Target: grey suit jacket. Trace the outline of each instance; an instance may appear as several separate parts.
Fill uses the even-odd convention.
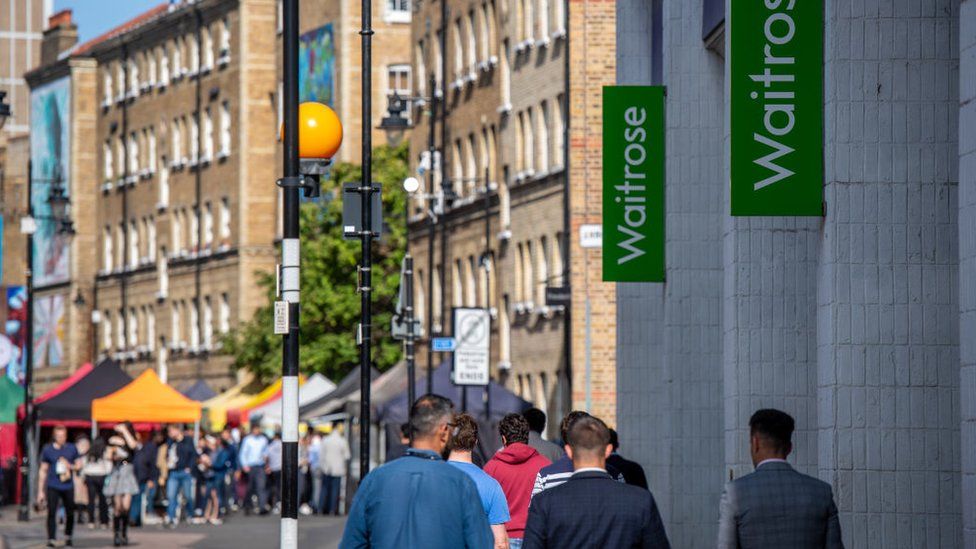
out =
[[[838,514],[833,498],[831,485],[796,471],[787,463],[772,462],[761,465],[755,472],[730,482],[727,486],[721,500],[718,549],[843,549]]]

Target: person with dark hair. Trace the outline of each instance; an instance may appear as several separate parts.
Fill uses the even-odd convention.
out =
[[[606,471],[605,463],[612,450],[609,428],[599,419],[588,415],[579,417],[568,427],[566,451],[573,464],[574,472],[568,481],[546,491],[533,498],[526,527],[523,549],[588,549],[621,548],[670,549],[670,545],[654,498],[649,491],[614,481]]]
[[[139,484],[135,474],[132,462],[133,456],[140,446],[131,423],[127,421],[115,425],[113,429],[117,434],[110,437],[108,441],[108,453],[113,464],[112,471],[106,480],[104,491],[105,495],[113,498],[113,533],[115,546],[128,545],[128,529],[130,509],[133,495],[139,494]]]
[[[47,547],[54,547],[56,543],[57,516],[59,505],[63,505],[65,512],[65,545],[71,546],[75,514],[74,509],[74,490],[73,475],[80,469],[79,456],[76,447],[67,441],[67,428],[63,425],[56,425],[53,430],[53,440],[42,448],[40,455],[40,465],[37,478],[39,482],[37,498],[38,506],[47,505]]]
[[[282,453],[283,445],[280,431],[275,431],[269,444],[267,450],[267,467],[266,467],[269,498],[269,504],[273,509],[274,514],[280,513],[281,499],[281,476],[283,461],[283,457]]]
[[[639,463],[626,459],[618,453],[619,445],[619,438],[616,430],[610,428],[610,443],[613,449],[611,455],[607,458],[606,463],[621,472],[626,483],[631,485],[640,487],[645,489],[649,488],[643,468]]]
[[[505,495],[499,483],[493,478],[472,462],[472,453],[478,442],[478,425],[474,418],[466,412],[455,417],[453,430],[449,445],[451,450],[448,463],[458,468],[472,478],[476,485],[495,540],[494,549],[507,549],[509,545],[505,524],[511,519]]]
[[[560,485],[568,480],[573,474],[573,464],[571,458],[565,455],[542,469],[536,477],[532,492],[533,497],[550,488]],[[592,417],[585,411],[572,411],[563,418],[560,424],[560,437],[564,444],[568,439],[568,432],[571,425],[581,418]],[[621,483],[625,482],[624,476],[612,465],[608,463],[606,469],[611,477]]]
[[[107,457],[107,443],[103,437],[97,436],[91,443],[88,450],[83,459],[81,472],[85,479],[87,494],[88,518],[89,516],[88,529],[96,528],[96,520],[99,527],[103,529],[108,529],[108,506],[107,497],[103,491],[105,480],[112,469],[112,463]]]
[[[185,519],[189,521],[193,515],[194,502],[192,469],[196,466],[198,455],[192,440],[186,436],[180,425],[170,424],[167,428],[167,433],[169,438],[166,456],[168,472],[166,486],[166,494],[168,502],[166,520],[168,526],[175,528],[179,522],[177,516],[180,492],[184,498]]]
[[[151,509],[159,474],[159,470],[156,464],[158,450],[157,437],[158,432],[152,431],[140,449],[136,452],[133,463],[135,473],[139,486],[139,492],[133,499],[129,519],[132,526],[142,526],[147,509]]]
[[[378,467],[363,479],[355,496],[339,549],[373,549],[414,548],[437,549],[484,549],[492,546],[493,537],[474,482],[462,471],[446,463],[442,458],[449,441],[454,413],[451,401],[438,395],[429,394],[419,398],[411,407],[410,418],[412,445],[403,457]]]
[[[320,494],[320,501],[316,502],[320,513],[325,515],[334,514],[338,515],[340,509],[339,502],[341,491],[342,480],[347,474],[351,451],[347,440],[340,428],[340,423],[335,422],[326,436],[322,438],[319,444],[318,466],[322,476],[322,484]]]
[[[268,459],[268,450],[269,442],[267,438],[262,432],[259,424],[255,423],[251,425],[251,432],[242,440],[238,456],[238,460],[241,472],[246,476],[247,489],[244,504],[245,515],[254,511],[254,500],[257,499],[257,510],[261,515],[270,513],[267,507],[268,497],[266,467]]]
[[[750,433],[750,451],[755,471],[727,484],[721,499],[718,544],[719,549],[785,547],[801,549],[842,549],[843,545],[838,515],[830,484],[795,471],[786,460],[792,449],[792,436],[795,426],[793,418],[785,412],[773,409],[760,409],[753,414],[749,421]]]
[[[495,454],[485,466],[484,470],[501,485],[507,499],[511,518],[506,524],[510,547],[516,549],[521,547],[534,482],[540,470],[551,462],[528,444],[529,425],[523,415],[512,413],[505,416],[500,422],[498,427],[504,447]]]
[[[530,430],[528,444],[553,463],[565,455],[563,449],[558,445],[541,437],[545,429],[546,423],[546,414],[541,410],[537,408],[530,408],[522,412],[523,417],[527,420]]]

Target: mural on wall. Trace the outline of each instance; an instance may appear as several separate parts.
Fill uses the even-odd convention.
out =
[[[64,317],[64,295],[57,294],[35,298],[34,315],[33,321],[34,327],[34,355],[33,360],[35,367],[57,366],[62,364],[63,355]]]
[[[10,286],[5,289],[6,305],[5,310],[4,329],[0,337],[0,368],[5,368],[5,375],[16,382],[23,383],[26,363],[27,315],[27,294],[25,286]]]
[[[70,155],[70,92],[69,81],[66,77],[32,90],[31,97],[31,119],[30,146],[33,214],[37,222],[37,229],[34,236],[34,258],[33,263],[34,285],[41,286],[63,282],[69,280],[69,242],[66,236],[58,233],[58,225],[53,219],[48,199],[53,181],[61,181],[66,195],[70,195],[69,167]]]
[[[333,107],[334,91],[335,53],[332,24],[330,23],[301,35],[299,39],[299,98],[300,102],[311,101],[317,101]]]

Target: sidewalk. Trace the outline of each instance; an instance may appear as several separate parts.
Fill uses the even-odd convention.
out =
[[[231,514],[221,526],[201,525],[184,525],[175,530],[165,529],[160,526],[148,526],[129,529],[130,546],[142,549],[194,548],[221,549],[240,549],[252,547],[278,547],[279,517],[275,515],[246,517],[242,514]],[[0,507],[0,549],[25,549],[44,548],[46,543],[45,516],[33,516],[28,523],[17,522],[17,506]],[[299,518],[299,544],[303,547],[310,546],[332,549],[338,547],[346,517],[326,517],[310,516]],[[74,546],[82,548],[112,547],[112,530],[89,530],[85,524],[75,529]],[[63,544],[63,527],[59,527],[59,546]]]

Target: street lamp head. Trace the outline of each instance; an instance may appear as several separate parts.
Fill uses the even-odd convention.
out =
[[[410,127],[409,121],[401,115],[408,109],[407,101],[395,93],[388,98],[388,110],[389,116],[382,118],[379,128],[388,131],[404,131]]]
[[[301,103],[298,110],[299,124],[299,158],[304,159],[330,159],[334,156],[341,144],[343,136],[343,130],[342,125],[336,113],[329,107],[323,103],[309,101]],[[284,134],[284,125],[282,124],[280,131],[282,139]]]
[[[403,187],[406,192],[412,194],[418,191],[420,187],[420,183],[418,179],[414,177],[407,177],[403,182]]]
[[[6,98],[7,92],[0,89],[0,129],[2,129],[5,124],[11,113],[10,105],[6,102]]]

